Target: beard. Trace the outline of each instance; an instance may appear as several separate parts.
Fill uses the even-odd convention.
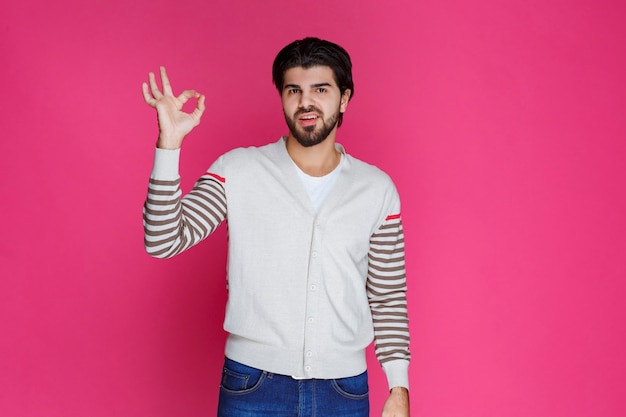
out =
[[[285,112],[285,119],[291,134],[303,147],[311,147],[323,142],[337,125],[338,119],[340,112],[339,107],[336,112],[327,119],[325,119],[323,113],[315,107],[308,107],[310,108],[299,110],[292,119]],[[323,124],[319,127],[316,125],[302,127],[298,125],[297,121],[300,115],[309,112],[315,112]]]

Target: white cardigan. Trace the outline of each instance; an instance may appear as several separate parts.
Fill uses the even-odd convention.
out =
[[[346,156],[339,179],[318,213],[314,209],[281,139],[277,142],[261,147],[239,148],[222,155],[198,181],[192,191],[181,200],[178,171],[179,152],[157,149],[144,214],[146,250],[155,257],[170,257],[196,244],[207,236],[226,218],[228,222],[229,247],[228,272],[229,295],[224,326],[229,333],[225,356],[242,363],[271,372],[303,378],[337,378],[357,375],[366,369],[365,349],[375,336],[377,356],[386,373],[390,387],[408,385],[408,325],[405,294],[404,241],[400,216],[400,200],[391,179],[379,169],[349,156],[339,144],[335,146]]]

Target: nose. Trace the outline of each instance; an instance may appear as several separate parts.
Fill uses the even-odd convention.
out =
[[[303,91],[300,95],[299,102],[298,104],[299,108],[308,108],[312,106],[313,105],[313,101],[311,96],[309,92]]]

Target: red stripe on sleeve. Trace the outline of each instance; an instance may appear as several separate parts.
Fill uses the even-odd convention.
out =
[[[401,215],[399,212],[398,214],[390,215],[386,217],[386,221],[398,219],[402,216]]]
[[[216,179],[222,183],[225,183],[226,181],[226,179],[216,174],[207,172],[206,175],[208,175]]]

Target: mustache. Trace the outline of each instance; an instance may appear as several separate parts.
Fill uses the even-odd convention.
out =
[[[309,107],[299,110],[295,113],[294,117],[298,118],[297,117],[304,114],[313,112],[319,115],[319,116],[323,116],[323,112],[321,110],[314,106],[309,106]]]

